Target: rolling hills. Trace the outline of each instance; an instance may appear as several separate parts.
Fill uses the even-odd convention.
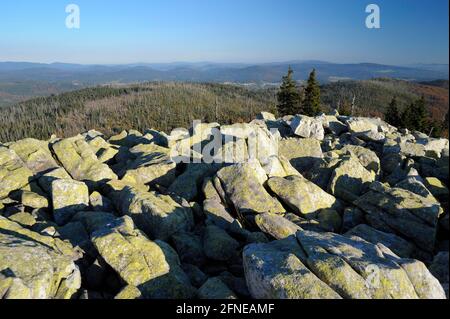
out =
[[[291,61],[287,62],[255,64],[202,62],[198,63],[167,63],[116,65],[87,65],[60,63],[45,64],[39,63],[7,62],[0,62],[0,107],[20,102],[33,97],[60,93],[98,85],[118,83],[132,84],[137,82],[160,81],[229,83],[244,84],[252,84],[261,86],[278,84],[290,65],[294,71],[295,79],[299,81],[305,80],[312,69],[316,68],[319,81],[325,84],[343,80],[368,80],[374,78],[385,77],[401,79],[412,81],[429,81],[439,79],[448,79],[448,65],[425,65],[397,66],[368,63],[340,64],[321,61]]]

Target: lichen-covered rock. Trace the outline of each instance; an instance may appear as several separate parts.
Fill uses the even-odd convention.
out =
[[[0,219],[0,298],[7,299],[70,299],[77,291],[81,285],[80,271],[73,261],[75,253],[70,245],[59,240],[44,236],[22,228],[16,224],[1,217]]]
[[[131,217],[137,226],[149,236],[155,239],[168,240],[174,234],[180,231],[189,231],[194,225],[193,214],[190,207],[185,207],[176,202],[171,196],[159,194],[155,192],[143,192],[135,188],[127,187],[121,191],[120,198],[116,204],[122,213]]]
[[[14,151],[4,147],[0,145],[0,199],[7,197],[10,192],[20,189],[25,186],[31,181],[33,177],[33,173],[25,164],[21,159]]]
[[[322,190],[321,188],[301,176],[289,176],[285,178],[274,177],[268,180],[268,186],[280,199],[288,207],[295,213],[301,216],[311,219],[315,218],[318,212],[323,209],[330,208],[337,208],[338,204],[336,198]]]
[[[201,237],[193,233],[180,232],[172,236],[173,245],[179,256],[182,263],[186,263],[199,266],[203,265],[205,261],[205,256],[202,243]]]
[[[188,165],[186,171],[182,175],[178,176],[168,189],[168,191],[177,195],[191,202],[195,198],[196,198],[199,192],[199,187],[205,178],[211,176],[215,174],[219,168],[219,166],[214,164],[197,163],[192,163]]]
[[[365,224],[361,224],[352,229],[345,234],[347,237],[355,236],[359,237],[371,243],[376,244],[380,243],[387,247],[391,250],[398,256],[404,258],[409,258],[413,257],[416,249],[414,245],[403,239],[391,233],[385,233],[377,230]]]
[[[44,196],[35,192],[30,191],[26,190],[19,190],[14,196],[15,198],[21,202],[24,206],[29,207],[34,209],[47,208],[49,207],[49,203],[48,198]]]
[[[442,212],[440,204],[434,200],[427,199],[409,191],[398,188],[390,188],[377,182],[370,185],[370,191],[359,198],[353,203],[366,213],[366,220],[372,227],[385,232],[398,234],[408,240],[412,241],[423,250],[430,252],[434,250],[438,222],[438,218]]]
[[[105,163],[113,159],[119,152],[119,148],[110,144],[104,140],[102,136],[96,136],[92,138],[86,137],[86,141],[100,162]]]
[[[380,166],[381,168],[380,160],[376,154],[376,153],[366,148],[360,146],[352,145],[346,145],[339,151],[344,154],[348,152],[354,155],[367,170],[375,172],[378,175],[380,172]]]
[[[236,255],[239,247],[239,242],[238,242],[230,236],[229,236],[227,232],[220,228],[216,226],[211,225],[206,227],[203,237],[203,246],[205,255],[209,258],[214,260],[221,261],[226,261]]]
[[[317,139],[309,138],[300,139],[298,138],[287,138],[289,139],[284,139],[279,142],[279,151],[282,156],[288,159],[293,166],[295,168],[301,173],[306,171],[316,164],[321,162],[323,155],[320,143]]]
[[[66,223],[79,211],[87,210],[89,206],[89,193],[87,185],[82,182],[74,181],[76,180],[66,180],[60,179],[52,182],[51,192],[52,196],[53,214],[56,224],[63,225]]]
[[[260,230],[276,239],[283,239],[293,235],[298,231],[302,229],[301,228],[287,219],[279,215],[268,213],[260,214],[255,217],[255,222]]]
[[[89,197],[89,201],[90,205],[94,211],[113,211],[114,209],[112,202],[109,199],[98,192],[94,191]]]
[[[192,297],[195,292],[194,288],[191,286],[188,278],[182,270],[177,255],[167,244],[158,241],[154,242],[150,240],[140,231],[135,228],[132,219],[126,216],[117,220],[101,229],[96,231],[91,235],[92,241],[102,257],[119,275],[128,285],[137,287],[145,298],[185,298]]]
[[[40,141],[35,139],[28,138],[13,143],[9,146],[22,160],[29,169],[36,175],[40,175],[58,167],[58,166],[51,153],[49,147],[48,142],[44,141]]]
[[[232,166],[226,167],[220,170],[217,175],[221,181],[227,197],[238,212],[242,214],[253,213],[263,213],[268,212],[277,213],[284,212],[285,210],[280,203],[267,192],[258,180],[256,173],[252,168],[250,164],[237,164]]]
[[[245,247],[243,254],[243,260],[247,284],[252,297],[258,299],[341,299],[339,295],[313,274],[302,262],[303,257],[303,253],[294,236],[286,239],[265,244],[252,244]]]
[[[337,197],[350,202],[358,198],[364,191],[371,182],[375,181],[375,173],[366,169],[359,161],[352,156],[346,156],[342,160],[333,172],[330,179],[328,188],[331,193]]]
[[[325,134],[324,129],[322,123],[319,119],[307,117],[308,116],[298,115],[291,121],[290,126],[294,134],[300,137],[307,138],[313,138],[319,140],[323,140]]]
[[[256,298],[315,298],[388,299],[446,298],[444,292],[438,281],[429,272],[422,262],[409,259],[401,259],[383,245],[374,245],[365,241],[358,237],[347,237],[331,233],[321,233],[306,231],[298,231],[296,236],[266,244],[250,245],[245,248],[243,253],[246,278],[252,296]]]
[[[143,185],[148,184],[157,184],[168,187],[175,179],[175,171],[176,165],[169,156],[170,152],[170,149],[165,148],[152,144],[144,144],[133,147],[130,151],[135,158],[131,163],[126,166],[125,171],[121,176],[123,181],[132,185],[141,184]]]
[[[56,142],[52,146],[53,151],[59,161],[71,176],[76,180],[85,182],[92,188],[96,188],[107,182],[107,181],[117,179],[117,175],[105,164],[99,161],[97,157],[90,147],[81,135],[75,137],[61,140]]]

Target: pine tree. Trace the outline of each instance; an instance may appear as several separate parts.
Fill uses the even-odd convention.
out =
[[[413,131],[417,131],[424,132],[427,128],[427,113],[425,99],[423,96],[417,100],[404,110],[402,114],[402,121],[403,127]]]
[[[316,70],[314,69],[310,74],[307,82],[307,86],[305,90],[305,99],[303,103],[302,113],[309,116],[314,116],[318,114],[321,110],[320,103],[320,86],[316,78]]]
[[[338,111],[340,115],[347,116],[351,116],[352,114],[352,110],[351,103],[345,98],[344,98],[340,106]]]
[[[280,116],[289,115],[294,115],[300,113],[301,100],[301,96],[296,84],[295,80],[293,78],[293,71],[290,66],[287,75],[283,77],[282,82],[279,93],[277,95],[278,103],[277,108]]]
[[[396,127],[400,127],[402,123],[399,112],[397,103],[397,99],[394,97],[390,103],[388,108],[385,114],[385,118],[386,122]]]

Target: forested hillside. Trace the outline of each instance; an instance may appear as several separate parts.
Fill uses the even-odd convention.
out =
[[[197,119],[209,122],[229,123],[249,120],[262,110],[275,111],[276,102],[274,92],[258,90],[251,90],[231,85],[209,84],[149,83],[145,84],[123,87],[96,87],[44,98],[38,98],[0,109],[0,141],[4,142],[29,137],[47,139],[53,134],[63,137],[74,135],[84,130],[97,129],[108,135],[114,134],[124,129],[134,128],[140,130],[152,128],[167,131],[177,127],[188,127],[193,120]]]
[[[53,133],[63,137],[73,135],[83,130],[96,129],[110,135],[125,129],[133,128],[143,130],[150,128],[167,131],[177,127],[188,127],[195,118],[209,122],[217,121],[223,124],[250,120],[259,112],[263,110],[276,113],[277,97],[278,88],[266,89],[249,89],[243,86],[218,84],[176,83],[167,83],[154,82],[144,84],[125,86],[105,86],[90,88],[48,97],[41,97],[0,109],[0,141],[4,142],[29,137],[48,139]],[[442,122],[448,110],[448,81],[437,81],[433,83],[417,83],[388,79],[375,79],[363,81],[342,81],[321,86],[322,109],[326,112],[330,109],[354,102],[353,115],[382,117],[392,98],[396,97],[400,110],[407,107],[421,96],[425,97],[427,109],[432,120]]]

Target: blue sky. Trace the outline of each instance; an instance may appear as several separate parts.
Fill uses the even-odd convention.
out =
[[[0,61],[12,61],[98,63],[169,62],[178,61],[248,62],[252,63],[309,59],[346,63],[369,62],[392,64],[427,63],[448,63],[449,45],[448,0],[235,0],[39,0],[16,0],[12,1],[0,1]],[[371,3],[377,3],[381,9],[381,29],[377,30],[365,28],[365,6]],[[81,12],[81,28],[77,30],[65,28],[65,6],[71,3],[79,5]]]

